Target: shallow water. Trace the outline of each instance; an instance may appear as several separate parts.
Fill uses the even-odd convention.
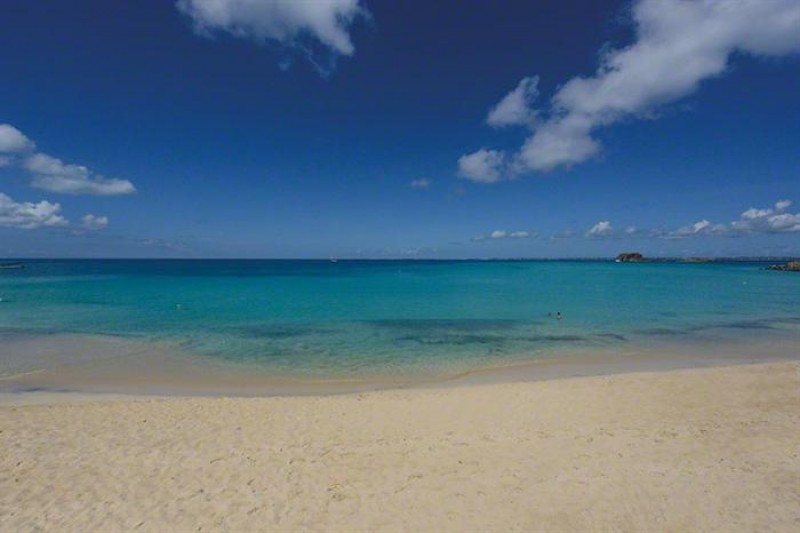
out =
[[[729,341],[789,333],[800,327],[800,274],[766,271],[761,264],[622,264],[580,261],[164,261],[26,261],[26,269],[0,272],[0,376],[78,362],[97,357],[130,357],[148,347],[168,346],[201,360],[243,366],[275,375],[313,379],[366,379],[372,376],[443,375],[593,350],[620,350],[653,342],[692,343],[722,337]],[[34,354],[12,349],[23,338],[42,339],[67,334],[95,340],[110,337],[135,342],[138,348],[59,348],[59,342]]]

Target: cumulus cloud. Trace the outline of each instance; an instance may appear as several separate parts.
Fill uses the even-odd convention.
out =
[[[9,124],[0,124],[0,167],[17,165],[31,173],[33,187],[64,194],[82,195],[123,195],[135,192],[135,187],[129,180],[103,177],[94,173],[84,166],[72,164],[67,164],[56,158],[44,153],[35,151],[37,145],[20,131]]]
[[[415,179],[410,182],[409,186],[414,189],[428,189],[432,183],[430,179],[424,178],[418,178],[420,179]]]
[[[109,221],[108,217],[104,216],[98,216],[91,214],[87,214],[82,217],[81,222],[82,227],[89,230],[98,230],[103,229],[108,226]]]
[[[461,156],[458,161],[458,173],[461,178],[480,183],[492,183],[501,180],[504,176],[503,171],[505,164],[505,154],[499,151],[482,149],[475,152]]]
[[[800,232],[800,213],[791,214],[785,211],[792,206],[791,200],[780,200],[771,208],[749,208],[740,215],[740,219],[731,223],[729,229],[734,232],[755,233]]]
[[[589,229],[586,235],[588,237],[594,238],[595,237],[607,237],[613,235],[613,227],[609,221],[599,221],[593,226]]]
[[[72,164],[66,164],[56,158],[43,153],[37,153],[25,159],[23,166],[33,174],[32,186],[38,188],[63,194],[84,195],[122,195],[134,193],[135,189],[131,181],[106,177],[94,174],[86,167]]]
[[[355,51],[349,33],[350,26],[359,18],[367,16],[367,12],[359,0],[177,0],[176,7],[191,19],[198,34],[210,36],[219,31],[228,33],[238,38],[250,40],[259,44],[271,42],[304,54],[322,74],[329,72],[337,55],[351,56]],[[321,57],[320,53],[312,51],[321,46],[327,54],[327,58]]]
[[[800,213],[790,213],[786,211],[793,203],[788,200],[779,200],[773,207],[763,208],[751,207],[740,214],[739,219],[727,224],[719,223],[715,224],[706,219],[701,220],[673,231],[663,232],[654,232],[656,236],[669,239],[677,239],[705,235],[716,236],[720,235],[735,236],[744,234],[794,232],[800,231]]]
[[[742,54],[760,57],[775,57],[800,52],[800,1],[791,0],[636,0],[631,8],[636,40],[630,45],[603,53],[594,76],[572,78],[559,88],[540,114],[540,120],[531,126],[532,133],[513,160],[512,172],[547,171],[583,162],[599,153],[602,146],[593,136],[597,129],[631,118],[652,117],[659,107],[689,95],[697,90],[701,82],[725,74],[732,56]],[[509,94],[494,108],[490,115],[505,103]]]
[[[528,77],[522,79],[516,88],[504,97],[488,114],[486,121],[492,127],[501,127],[517,125],[531,125],[535,119],[536,113],[533,107],[533,103],[538,96],[538,77]]]
[[[60,214],[61,208],[60,204],[41,201],[37,203],[27,202],[17,202],[4,193],[0,193],[0,226],[28,229],[33,229],[43,227],[59,227],[68,225],[68,221]]]

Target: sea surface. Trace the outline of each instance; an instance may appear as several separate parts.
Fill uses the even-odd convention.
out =
[[[214,361],[280,377],[310,379],[356,379],[396,375],[445,375],[600,349],[620,350],[655,343],[743,342],[755,336],[795,335],[800,327],[800,274],[768,271],[759,263],[678,264],[674,263],[619,264],[608,261],[373,261],[231,260],[31,260],[20,270],[0,270],[0,376],[81,362],[105,350],[101,341],[131,342],[136,345],[167,346],[199,361]],[[46,349],[13,350],[22,339],[51,339]],[[75,339],[85,339],[86,349],[74,349]]]

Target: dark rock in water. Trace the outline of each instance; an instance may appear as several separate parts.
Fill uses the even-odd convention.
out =
[[[784,264],[777,264],[767,267],[768,270],[785,271],[789,271],[800,272],[800,261],[791,261]]]
[[[627,252],[625,253],[620,253],[616,258],[616,262],[641,262],[646,260],[641,253],[635,252]]]

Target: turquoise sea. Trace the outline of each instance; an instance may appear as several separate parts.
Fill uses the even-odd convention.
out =
[[[673,263],[618,264],[610,261],[383,261],[213,260],[34,260],[18,270],[0,270],[0,375],[10,375],[43,364],[68,364],[70,355],[49,354],[51,363],[8,349],[14,339],[83,335],[88,339],[107,337],[172,346],[191,356],[246,367],[280,376],[314,379],[367,378],[374,375],[437,374],[510,364],[599,348],[623,349],[633,344],[741,339],[800,328],[800,274],[766,271],[760,263],[677,264]]]

